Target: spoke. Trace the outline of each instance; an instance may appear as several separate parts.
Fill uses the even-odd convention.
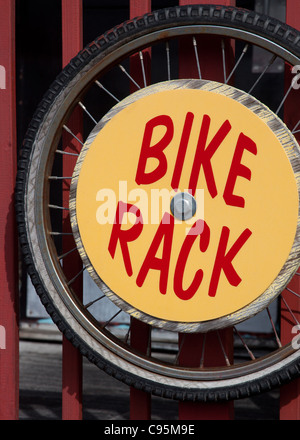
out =
[[[94,300],[90,301],[90,302],[83,306],[85,310],[86,309],[88,308],[103,298],[107,296],[105,294],[99,297]]]
[[[298,127],[300,123],[300,119],[294,127],[292,131],[292,134],[298,133],[300,130],[297,130]]]
[[[68,236],[70,236],[74,234],[72,233],[62,232],[58,232],[52,231],[51,230],[50,235],[57,236],[63,235]]]
[[[72,279],[68,281],[67,286],[69,286],[83,273],[86,268],[87,267],[83,267]]]
[[[194,50],[196,61],[198,73],[199,79],[202,79],[200,66],[198,53],[197,44],[196,38],[193,35],[193,44]]]
[[[146,77],[144,63],[143,52],[141,51],[140,50],[139,55],[141,63],[142,73],[143,77],[144,87],[147,87]]]
[[[48,207],[54,209],[65,210],[69,210],[69,208],[61,206],[50,204],[49,203]]]
[[[151,333],[152,327],[151,327],[149,332],[148,333],[148,337],[147,346],[146,355],[149,356],[151,355]]]
[[[225,48],[225,44],[223,38],[221,42],[222,50],[222,58],[223,68],[224,82],[226,85],[226,61]]]
[[[273,331],[275,335],[276,340],[279,347],[280,349],[282,346],[282,345],[277,333],[272,317],[268,307],[267,306],[267,311],[273,330]]]
[[[104,328],[117,316],[123,311],[121,309],[115,314],[107,321],[106,322],[102,327],[103,328]]]
[[[284,297],[283,296],[282,294],[281,296],[283,301],[289,312],[294,320],[294,321],[298,326],[299,324],[299,323],[296,317],[291,309],[287,303]]]
[[[63,128],[77,140],[82,146],[84,145],[82,141],[65,125],[63,125]]]
[[[248,92],[250,94],[251,94],[253,90],[257,85],[260,81],[269,68],[274,62],[277,57],[276,55],[273,55],[270,59],[268,63],[265,67],[263,71],[262,71],[260,75],[251,88]]]
[[[289,288],[286,288],[287,292],[288,291],[299,298],[300,298],[300,294],[296,293],[296,292]],[[296,273],[296,275],[300,275],[300,274]]]
[[[202,345],[202,349],[200,361],[200,368],[203,368],[204,366],[204,356],[205,350],[206,338],[206,334],[204,334],[203,337]]]
[[[48,179],[51,180],[71,180],[72,178],[72,176],[49,176]]]
[[[170,82],[171,77],[170,66],[170,52],[169,43],[167,40],[166,45],[166,49],[167,63],[167,67],[168,79]]]
[[[233,327],[234,331],[236,332],[240,339],[242,343],[249,355],[252,360],[255,360],[255,357],[251,350],[249,349],[248,345],[247,345],[239,331],[238,331],[236,327]]]
[[[64,155],[76,156],[77,158],[79,155],[79,153],[75,153],[63,151],[58,149],[58,150],[55,151],[56,153]]]
[[[138,89],[142,89],[141,88],[137,83],[127,71],[120,63],[119,66],[119,67],[121,70],[130,80]]]
[[[61,260],[67,256],[72,253],[76,250],[77,250],[77,247],[76,247],[72,248],[72,249],[57,257],[59,261],[60,260]]]
[[[97,80],[96,79],[95,83],[97,86],[103,90],[111,97],[117,102],[120,102],[120,100],[114,95]]]
[[[275,113],[276,113],[276,115],[278,114],[280,110],[288,96],[293,87],[293,83],[292,81],[287,91],[278,107]]]
[[[199,367],[202,368],[203,368],[204,364],[205,344],[206,340],[206,335],[204,332],[202,340],[202,348],[201,352],[200,363]],[[178,361],[183,347],[185,342],[186,336],[186,334],[183,334],[178,352],[175,358],[174,363],[175,365],[178,364]]]
[[[220,344],[225,360],[227,366],[230,366],[231,365],[228,357],[224,348],[220,335],[218,330],[217,329],[217,334]]]
[[[128,341],[131,330],[131,324],[129,324],[127,332],[125,336],[124,341],[127,345],[128,343]]]
[[[179,358],[180,355],[186,338],[186,334],[183,334],[183,335],[181,339],[180,347],[179,348],[176,356],[174,361],[174,365],[177,365]]]
[[[246,44],[240,56],[235,65],[231,71],[231,72],[227,78],[225,83],[227,84],[230,80],[232,76],[236,70],[241,61],[246,53],[248,49],[249,45],[247,44]]]
[[[81,102],[78,103],[80,106],[84,111],[96,125],[97,123],[97,122],[91,114]]]

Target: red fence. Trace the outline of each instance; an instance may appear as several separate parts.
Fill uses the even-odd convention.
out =
[[[0,0],[0,64],[5,70],[5,88],[0,86],[0,137],[1,141],[0,152],[0,198],[1,202],[0,217],[0,260],[0,326],[5,329],[5,347],[0,345],[0,419],[5,420],[18,419],[19,397],[19,366],[18,307],[19,302],[18,281],[18,247],[13,205],[16,165],[16,97],[15,74],[15,0]],[[64,419],[82,419],[82,359],[77,350],[67,341],[63,339],[63,364],[62,417]],[[62,0],[62,40],[63,54],[62,65],[66,64],[82,47],[82,0]],[[181,402],[179,406],[179,419],[195,420],[200,419],[233,419],[233,403],[203,404],[205,403]],[[280,420],[300,420],[300,378],[281,388],[280,401]],[[151,419],[151,396],[142,391],[130,389],[130,419]],[[296,28],[300,28],[300,9],[297,0],[287,0],[286,22]],[[151,0],[130,0],[130,17],[137,16],[151,10]],[[148,327],[137,320],[134,324],[134,343],[141,347],[144,340],[148,341]],[[293,118],[293,108],[298,104],[291,94],[285,105],[285,118]],[[211,1],[180,0],[180,4],[215,3],[234,6],[235,0]],[[193,363],[192,350],[187,349],[182,355],[185,363]],[[282,312],[282,332],[290,332],[289,324],[284,318],[284,312]],[[207,57],[210,61],[210,70],[215,71],[214,61],[208,52]],[[300,310],[300,301],[295,297],[294,307]],[[190,335],[190,348],[195,342],[196,335]]]
[[[1,202],[0,225],[1,248],[0,281],[1,302],[0,313],[0,323],[5,328],[6,338],[6,350],[0,350],[0,419],[16,419],[18,415],[18,388],[19,384],[18,361],[18,283],[17,244],[16,240],[17,236],[14,215],[14,191],[16,167],[16,100],[15,77],[15,2],[1,0],[0,5],[1,9],[0,20],[0,63],[5,69],[5,89],[1,90],[0,107],[0,133],[2,141],[0,151],[1,162],[0,181],[0,198]]]

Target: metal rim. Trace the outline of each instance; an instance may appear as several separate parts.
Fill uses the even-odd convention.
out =
[[[50,279],[54,279],[55,290],[59,292],[61,299],[75,319],[79,321],[88,332],[103,345],[125,359],[146,369],[156,371],[152,361],[148,362],[147,360],[128,353],[128,349],[123,350],[104,334],[100,334],[92,321],[82,314],[73,296],[66,293],[63,277],[57,277],[60,271],[57,262],[53,263],[53,258],[49,249],[49,238],[44,229],[39,229],[33,234],[37,234],[35,238],[39,243],[40,255],[35,255],[37,265],[40,266],[39,259],[46,262],[42,262],[41,274]],[[266,47],[274,53],[286,57],[287,61],[293,64],[299,63],[299,58],[281,47],[264,38],[233,28],[225,28],[221,26],[207,26],[203,27],[195,26],[183,26],[153,33],[146,38],[142,37],[140,40],[128,45],[129,53],[133,52],[139,45],[142,40],[144,48],[151,41],[156,39],[161,35],[169,37],[174,37],[176,33],[184,35],[189,32],[192,33],[208,33],[220,35],[224,35],[224,28],[226,36],[240,39]],[[37,176],[34,180],[36,187],[35,214],[38,223],[47,224],[47,220],[45,218],[48,214],[44,211],[45,207],[42,202],[46,192],[45,187],[48,173],[46,171],[49,167],[48,151],[43,149],[37,154],[40,154],[39,165]],[[77,92],[75,87],[72,91],[72,84],[71,91],[67,96],[60,96],[60,100],[65,103],[53,117],[49,115],[52,120],[51,125],[47,133],[47,138],[50,142],[51,149],[55,149],[55,140],[60,136],[60,132],[63,124],[71,107],[76,103],[81,92]],[[191,376],[189,374],[185,375],[181,368],[176,368],[172,367],[170,370],[164,365],[162,369],[158,367],[159,373],[182,378]],[[91,83],[96,74],[97,65],[95,64],[94,68],[89,67],[84,79],[81,78],[83,89]],[[110,63],[112,63],[112,58],[116,58],[120,56],[125,56],[123,47],[111,53],[103,64],[104,69]],[[27,228],[30,235],[34,226],[30,222],[31,220],[29,215]],[[202,379],[202,372],[196,371],[192,373],[194,378]],[[291,353],[287,348],[285,356]],[[27,191],[28,199],[30,192],[30,187]],[[235,377],[234,367],[231,372]],[[248,364],[247,370],[252,371]],[[275,357],[275,364],[277,361],[277,354]],[[69,108],[68,113],[64,109]],[[42,138],[45,135],[40,132]],[[203,375],[207,377],[207,371]],[[268,362],[272,362],[270,358]],[[35,254],[36,250],[32,253]]]

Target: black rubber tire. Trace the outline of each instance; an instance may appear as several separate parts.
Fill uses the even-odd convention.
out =
[[[26,198],[28,194],[28,174],[37,135],[57,97],[65,90],[73,79],[81,72],[95,65],[96,60],[103,58],[116,49],[139,37],[143,37],[151,32],[171,27],[188,25],[209,24],[239,29],[257,35],[274,42],[296,57],[300,59],[300,33],[294,29],[272,18],[260,15],[255,12],[242,9],[219,6],[194,6],[174,7],[153,12],[126,22],[110,30],[87,46],[75,57],[71,61],[58,76],[44,96],[33,117],[26,135],[19,160],[15,196],[15,203],[20,243],[26,265],[33,284],[44,306],[54,322],[65,336],[85,356],[92,362],[111,375],[127,384],[159,396],[181,400],[215,401],[241,398],[271,389],[289,381],[300,374],[300,356],[286,359],[285,363],[277,368],[245,377],[241,377],[238,384],[229,382],[224,384],[220,378],[219,384],[208,387],[190,386],[189,388],[174,386],[171,381],[167,384],[158,383],[155,379],[150,380],[133,373],[125,368],[121,368],[97,352],[70,326],[68,319],[53,302],[41,278],[34,261],[34,251],[28,235],[26,204]]]

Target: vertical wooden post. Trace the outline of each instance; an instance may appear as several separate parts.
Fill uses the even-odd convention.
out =
[[[0,155],[0,201],[1,205],[0,214],[0,321],[1,330],[0,351],[0,420],[13,420],[18,418],[19,404],[19,370],[18,363],[19,359],[18,318],[18,288],[17,237],[14,208],[14,192],[16,168],[16,98],[15,75],[15,0],[0,0],[0,100],[0,136],[1,140]]]
[[[151,420],[151,395],[141,390],[131,387],[130,390],[130,420]],[[149,325],[138,320],[134,318],[131,318],[131,346],[137,350],[142,353],[146,353],[149,341],[151,329]]]
[[[63,336],[62,383],[62,416],[63,420],[78,420],[82,418],[82,357],[78,350]],[[62,62],[64,67],[82,48],[82,0],[62,0]],[[68,128],[80,139],[82,135],[82,120],[80,111],[76,108],[68,122]],[[82,267],[82,263],[79,257],[75,258],[72,256],[69,261],[64,259],[64,268],[65,272],[70,279],[80,271]],[[66,132],[63,138],[64,150],[73,152],[80,151],[80,143]],[[68,176],[72,175],[74,164],[68,155],[67,159],[63,159],[63,175]],[[69,189],[70,181],[63,181],[63,205],[68,207],[69,201]],[[69,212],[64,210],[63,225],[64,232],[69,232]],[[72,285],[81,296],[82,294],[82,277],[76,278],[76,285]],[[63,241],[63,248],[68,250],[74,247],[74,243],[71,244],[68,236]]]
[[[300,420],[300,379],[296,379],[290,383],[281,387],[280,394],[280,420]],[[284,109],[284,120],[290,127],[294,127],[299,119],[299,90],[292,90],[285,102]],[[283,344],[288,343],[293,336],[292,331],[293,327],[297,323],[293,321],[285,303],[282,300],[281,305],[281,340]],[[299,30],[300,28],[300,15],[299,2],[296,0],[287,0],[286,5],[286,23]],[[300,299],[296,296],[288,292],[283,292],[283,296],[290,309],[291,309],[299,322],[300,316]],[[300,292],[300,277],[295,276],[288,287],[295,292]],[[287,65],[285,79],[285,89],[288,89],[291,83],[292,77],[289,66]],[[298,143],[300,139],[298,136]]]
[[[281,387],[280,392],[280,420],[300,420],[300,378],[296,378],[291,382]],[[289,311],[283,301],[281,301],[281,341],[283,345],[289,343],[293,336],[292,331],[293,326],[296,325],[291,316]],[[300,299],[288,292],[283,292],[282,296],[284,297],[287,303],[299,321],[300,311]],[[294,277],[289,285],[289,288],[299,293],[299,282],[298,277]]]
[[[143,391],[131,387],[130,392],[130,419],[135,420],[147,420],[151,419],[151,395]],[[141,352],[146,353],[148,346],[151,330],[150,326],[131,317],[131,346]],[[130,19],[144,14],[151,11],[151,0],[130,0]],[[130,68],[131,72],[139,84],[143,84],[140,69],[140,60],[136,55],[131,58]],[[144,54],[145,58],[146,74],[147,76],[147,63],[150,55],[148,51]]]
[[[233,418],[233,402],[214,403],[186,402],[179,402],[179,419],[202,420],[229,420]],[[202,63],[201,70],[204,79],[208,79],[223,82],[223,68],[221,64],[221,43],[219,38],[206,37],[205,44],[201,44],[199,56],[201,60],[205,59],[205,63]],[[203,337],[198,334],[186,334],[179,337],[179,345],[182,346],[179,359],[180,365],[185,366],[196,367],[200,365],[200,358],[202,350]],[[212,332],[206,336],[205,343],[205,366],[216,366],[225,365],[225,361],[218,335]],[[180,48],[180,53],[179,76],[183,78],[193,76],[198,79],[198,75],[196,63],[190,64],[193,59],[193,48],[189,37]],[[232,361],[233,355],[233,342],[232,329],[219,331],[219,335],[226,350],[228,356]],[[180,0],[179,5],[208,4],[216,4],[213,0],[208,1],[190,0]],[[216,2],[220,5],[235,6],[235,1],[231,0],[225,0]],[[225,47],[230,56],[230,47]]]

